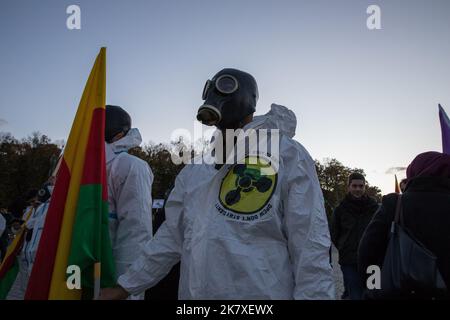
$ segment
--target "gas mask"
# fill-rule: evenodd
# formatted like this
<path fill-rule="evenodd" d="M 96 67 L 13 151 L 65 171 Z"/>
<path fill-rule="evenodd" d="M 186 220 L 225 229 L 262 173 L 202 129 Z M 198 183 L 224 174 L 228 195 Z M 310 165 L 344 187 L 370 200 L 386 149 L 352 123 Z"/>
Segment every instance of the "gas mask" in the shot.
<path fill-rule="evenodd" d="M 39 202 L 43 203 L 47 201 L 50 198 L 53 191 L 54 186 L 48 183 L 45 183 L 38 191 L 37 195 L 38 199 Z"/>
<path fill-rule="evenodd" d="M 239 70 L 233 69 L 223 69 L 214 76 L 211 80 L 207 80 L 204 88 L 202 98 L 205 102 L 199 109 L 197 115 L 197 120 L 208 126 L 215 126 L 221 129 L 236 129 L 242 127 L 244 118 L 255 112 L 256 104 L 259 97 L 256 80 L 249 74 Z"/>

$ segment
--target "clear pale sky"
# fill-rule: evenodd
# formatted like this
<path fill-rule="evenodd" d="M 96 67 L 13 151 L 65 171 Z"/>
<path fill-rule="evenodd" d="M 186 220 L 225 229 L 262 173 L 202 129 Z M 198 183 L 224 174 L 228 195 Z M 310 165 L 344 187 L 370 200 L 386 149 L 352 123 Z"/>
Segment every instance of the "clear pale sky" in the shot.
<path fill-rule="evenodd" d="M 304 145 L 315 159 L 336 158 L 346 166 L 364 168 L 370 183 L 381 188 L 384 194 L 394 190 L 393 175 L 385 172 L 392 167 L 406 167 L 418 153 L 431 150 L 442 151 L 437 104 L 441 103 L 450 114 L 450 1 L 443 0 L 403 1 L 398 0 L 312 1 L 211 0 L 145 1 L 133 0 L 125 1 L 1 0 L 0 5 L 0 131 L 22 138 L 36 131 L 46 134 L 54 140 L 67 139 L 80 97 L 96 55 L 102 45 L 107 47 L 107 103 L 121 105 L 129 111 L 145 142 L 168 142 L 172 131 L 178 128 L 193 130 L 196 112 L 201 103 L 201 93 L 205 81 L 224 67 L 240 68 L 254 75 L 259 85 L 260 97 L 256 114 L 268 112 L 271 103 L 283 104 L 295 111 L 298 121 L 296 139 Z M 68 30 L 66 8 L 73 3 L 81 7 L 81 30 Z M 381 9 L 381 30 L 368 30 L 366 7 L 376 3 Z"/>

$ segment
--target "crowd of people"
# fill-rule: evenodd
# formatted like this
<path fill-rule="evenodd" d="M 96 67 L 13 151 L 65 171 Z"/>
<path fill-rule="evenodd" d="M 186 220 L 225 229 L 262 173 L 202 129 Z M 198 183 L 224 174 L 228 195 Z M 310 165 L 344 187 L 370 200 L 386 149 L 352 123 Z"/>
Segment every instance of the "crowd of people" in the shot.
<path fill-rule="evenodd" d="M 258 132 L 276 130 L 279 134 L 278 140 L 269 139 L 269 150 L 278 150 L 278 154 L 269 154 L 268 162 L 261 154 L 248 152 L 233 162 L 217 160 L 213 163 L 197 162 L 185 166 L 178 176 L 164 206 L 165 220 L 154 235 L 152 228 L 152 191 L 153 173 L 147 163 L 129 154 L 128 150 L 140 144 L 142 139 L 138 129 L 133 127 L 130 115 L 120 106 L 106 105 L 105 143 L 109 214 L 109 228 L 117 274 L 117 287 L 101 289 L 100 299 L 143 299 L 145 291 L 157 285 L 179 262 L 178 295 L 179 299 L 335 299 L 335 284 L 330 256 L 332 243 L 338 249 L 345 290 L 342 298 L 352 300 L 393 298 L 449 298 L 450 270 L 450 155 L 437 152 L 426 152 L 417 156 L 408 167 L 406 180 L 402 181 L 402 194 L 389 194 L 379 203 L 365 193 L 365 176 L 353 172 L 348 178 L 348 193 L 335 209 L 329 226 L 324 207 L 324 201 L 313 160 L 306 149 L 295 139 L 296 115 L 288 108 L 274 104 L 266 115 L 254 116 L 259 95 L 256 80 L 248 73 L 234 69 L 223 69 L 205 83 L 203 101 L 196 118 L 205 125 L 215 126 L 223 139 L 217 139 L 212 143 L 223 152 L 222 160 L 228 160 L 236 146 L 227 144 L 224 131 L 242 129 Z M 382 288 L 368 289 L 368 267 L 374 265 L 386 270 L 386 254 L 393 240 L 392 224 L 400 203 L 402 216 L 401 227 L 422 247 L 434 257 L 437 267 L 436 273 L 443 281 L 438 294 L 435 287 L 423 288 L 413 278 L 410 287 L 396 286 L 396 291 L 387 293 Z M 24 228 L 27 236 L 18 258 L 19 273 L 6 299 L 23 299 L 42 231 L 54 181 L 54 176 L 39 190 L 32 191 L 28 197 L 29 206 L 20 217 L 13 218 L 5 211 L 0 218 L 0 231 L 2 235 L 2 257 L 17 230 Z M 270 167 L 276 157 L 277 167 Z"/>

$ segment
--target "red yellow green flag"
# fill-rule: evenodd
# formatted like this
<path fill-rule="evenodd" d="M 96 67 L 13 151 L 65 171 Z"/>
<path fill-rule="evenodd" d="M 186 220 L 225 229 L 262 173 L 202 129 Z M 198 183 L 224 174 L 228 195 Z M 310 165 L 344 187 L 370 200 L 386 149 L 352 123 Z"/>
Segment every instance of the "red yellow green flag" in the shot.
<path fill-rule="evenodd" d="M 104 138 L 106 83 L 106 48 L 101 48 L 90 74 L 81 99 L 70 133 L 59 168 L 46 219 L 26 293 L 25 299 L 78 299 L 92 296 L 95 282 L 99 282 L 103 288 L 115 285 L 115 273 L 108 227 L 108 210 Z M 81 271 L 81 289 L 69 289 L 67 271 L 69 266 L 78 266 Z M 94 270 L 100 271 L 94 280 Z"/>

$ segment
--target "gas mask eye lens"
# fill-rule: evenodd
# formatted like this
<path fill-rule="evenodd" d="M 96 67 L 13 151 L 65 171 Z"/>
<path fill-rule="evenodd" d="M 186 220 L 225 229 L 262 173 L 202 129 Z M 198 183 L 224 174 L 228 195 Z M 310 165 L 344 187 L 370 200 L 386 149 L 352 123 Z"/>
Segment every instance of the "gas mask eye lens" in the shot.
<path fill-rule="evenodd" d="M 230 75 L 222 75 L 217 78 L 215 85 L 218 91 L 224 94 L 230 94 L 234 92 L 238 89 L 238 82 L 236 78 Z"/>
<path fill-rule="evenodd" d="M 207 80 L 204 87 L 202 95 L 202 100 L 206 100 L 207 95 L 210 85 L 211 81 L 209 80 Z"/>

